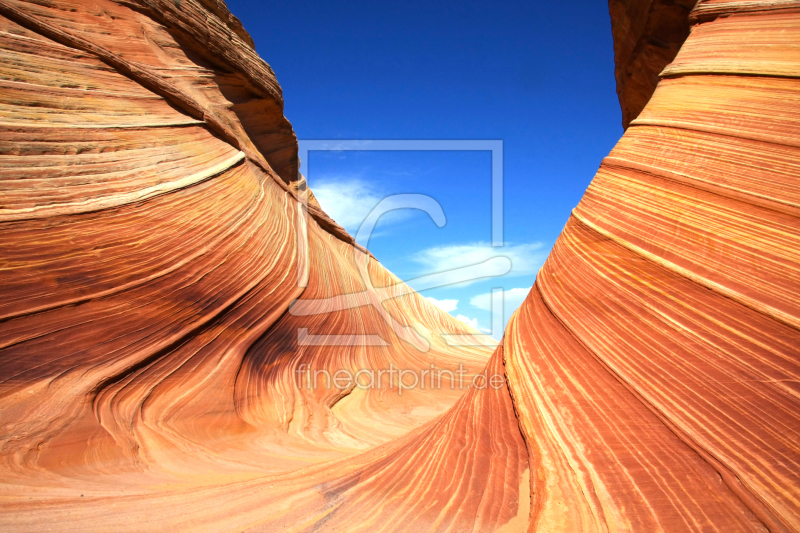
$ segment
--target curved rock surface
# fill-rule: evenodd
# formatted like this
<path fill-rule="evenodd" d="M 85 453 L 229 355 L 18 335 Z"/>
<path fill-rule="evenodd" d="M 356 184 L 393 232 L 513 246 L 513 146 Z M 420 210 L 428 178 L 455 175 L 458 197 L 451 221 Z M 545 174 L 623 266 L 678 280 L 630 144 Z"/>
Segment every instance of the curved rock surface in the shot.
<path fill-rule="evenodd" d="M 800 30 L 800 1 L 702 1 L 691 11 L 680 3 L 611 0 L 618 66 L 646 79 L 663 70 L 656 90 L 619 88 L 648 104 L 625 114 L 631 126 L 598 171 L 498 347 L 425 301 L 386 270 L 320 209 L 298 171 L 296 137 L 284 115 L 281 88 L 240 24 L 219 0 L 0 1 L 0 311 L 0 524 L 4 531 L 199 531 L 800 531 Z M 330 387 L 329 375 L 387 369 L 447 369 L 438 385 L 400 387 L 393 373 Z M 674 36 L 662 50 L 677 50 L 691 20 L 696 25 L 676 56 L 650 50 L 656 35 Z M 681 25 L 670 14 L 685 11 Z"/>
<path fill-rule="evenodd" d="M 800 527 L 800 260 L 800 178 L 800 2 L 706 2 L 697 5 L 692 20 L 699 20 L 647 104 L 605 161 L 556 243 L 525 303 L 510 321 L 503 344 L 511 391 L 530 453 L 533 501 L 531 529 L 545 531 L 799 531 Z"/>

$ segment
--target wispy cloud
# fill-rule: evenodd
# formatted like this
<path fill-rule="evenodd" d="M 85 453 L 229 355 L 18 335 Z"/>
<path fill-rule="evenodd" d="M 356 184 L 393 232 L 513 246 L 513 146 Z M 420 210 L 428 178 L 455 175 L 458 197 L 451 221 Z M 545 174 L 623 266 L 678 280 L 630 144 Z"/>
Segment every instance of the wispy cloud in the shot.
<path fill-rule="evenodd" d="M 546 251 L 542 243 L 518 244 L 508 244 L 502 247 L 492 247 L 488 242 L 477 242 L 473 243 L 439 246 L 426 249 L 412 255 L 411 259 L 422 267 L 422 275 L 441 271 L 443 284 L 457 283 L 461 286 L 466 286 L 478 281 L 483 277 L 492 277 L 498 274 L 496 265 L 486 264 L 486 273 L 477 268 L 475 279 L 464 281 L 457 271 L 461 268 L 482 263 L 493 258 L 507 258 L 510 263 L 510 271 L 505 275 L 511 277 L 535 274 L 546 257 Z"/>
<path fill-rule="evenodd" d="M 455 317 L 459 320 L 472 327 L 476 329 L 478 329 L 478 322 L 477 318 L 470 318 L 464 315 L 459 314 Z"/>
<path fill-rule="evenodd" d="M 458 314 L 456 318 L 466 324 L 486 334 L 491 334 L 492 332 L 490 329 L 479 327 L 479 323 L 477 318 L 470 318 L 464 315 Z"/>
<path fill-rule="evenodd" d="M 359 227 L 376 205 L 386 196 L 372 184 L 353 177 L 329 177 L 314 181 L 312 188 L 313 193 L 327 214 L 351 233 L 355 234 Z"/>
<path fill-rule="evenodd" d="M 504 319 L 508 320 L 513 312 L 520 307 L 530 291 L 532 287 L 524 287 L 522 288 L 516 288 L 508 289 L 503 291 L 503 303 Z M 470 300 L 470 305 L 483 310 L 491 311 L 491 293 L 485 293 L 474 296 Z"/>
<path fill-rule="evenodd" d="M 386 234 L 386 223 L 394 223 L 412 217 L 412 210 L 402 208 L 406 206 L 391 194 L 371 183 L 354 176 L 327 176 L 314 181 L 311 187 L 314 194 L 324 211 L 332 218 L 346 229 L 351 235 L 356 236 L 359 229 L 368 216 L 381 201 L 388 198 L 388 204 L 384 204 L 382 211 L 386 211 L 380 217 L 381 229 L 373 232 L 366 237 L 376 237 Z M 366 246 L 368 242 L 360 242 Z"/>
<path fill-rule="evenodd" d="M 436 306 L 444 311 L 449 313 L 456 310 L 458 305 L 459 300 L 455 299 L 445 299 L 439 300 L 432 297 L 426 297 L 426 299 Z"/>

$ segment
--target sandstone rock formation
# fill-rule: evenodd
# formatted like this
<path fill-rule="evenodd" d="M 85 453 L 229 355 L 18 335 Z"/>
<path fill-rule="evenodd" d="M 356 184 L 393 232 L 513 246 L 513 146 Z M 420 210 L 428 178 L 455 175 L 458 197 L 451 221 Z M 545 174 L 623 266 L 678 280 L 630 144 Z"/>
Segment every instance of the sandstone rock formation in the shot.
<path fill-rule="evenodd" d="M 693 30 L 645 107 L 604 162 L 555 245 L 526 302 L 510 321 L 503 344 L 510 387 L 529 450 L 534 508 L 532 530 L 731 531 L 800 531 L 800 402 L 798 384 L 800 365 L 800 227 L 798 195 L 800 183 L 800 2 L 710 1 L 695 6 Z"/>
<path fill-rule="evenodd" d="M 618 94 L 621 106 L 623 127 L 627 128 L 632 120 L 636 118 L 650 99 L 659 81 L 659 74 L 673 60 L 689 34 L 689 15 L 698 0 L 609 0 L 615 56 L 615 74 Z"/>
<path fill-rule="evenodd" d="M 800 0 L 705 0 L 694 7 L 677 2 L 611 0 L 621 102 L 629 129 L 600 168 L 498 346 L 454 346 L 443 335 L 468 335 L 484 345 L 489 342 L 412 292 L 321 211 L 298 171 L 296 138 L 284 114 L 281 89 L 239 22 L 219 0 L 0 0 L 0 288 L 0 526 L 5 531 L 195 531 L 800 531 L 800 122 Z M 441 387 L 309 387 L 306 370 L 455 368 L 461 363 L 468 383 L 478 374 L 505 376 L 496 385 L 459 389 L 450 375 Z M 651 98 L 654 75 L 663 76 Z"/>

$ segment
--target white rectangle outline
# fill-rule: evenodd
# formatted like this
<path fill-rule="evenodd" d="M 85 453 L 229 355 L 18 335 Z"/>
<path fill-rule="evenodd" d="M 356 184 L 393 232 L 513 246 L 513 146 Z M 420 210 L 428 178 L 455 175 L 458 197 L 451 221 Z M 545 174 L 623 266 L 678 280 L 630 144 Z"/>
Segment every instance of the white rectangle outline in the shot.
<path fill-rule="evenodd" d="M 492 247 L 500 247 L 504 246 L 503 233 L 503 140 L 337 140 L 298 140 L 298 156 L 300 164 L 305 163 L 308 176 L 309 152 L 314 151 L 491 151 L 491 201 Z M 492 292 L 492 335 L 502 334 L 503 308 L 503 289 L 495 288 Z M 299 233 L 307 240 L 307 196 L 300 195 L 302 205 L 298 212 Z M 308 281 L 308 271 L 309 265 L 307 257 L 298 261 L 298 287 L 305 287 Z M 483 343 L 472 342 L 460 335 L 442 335 L 449 345 L 478 345 Z M 308 242 L 300 246 L 306 255 L 308 250 Z"/>

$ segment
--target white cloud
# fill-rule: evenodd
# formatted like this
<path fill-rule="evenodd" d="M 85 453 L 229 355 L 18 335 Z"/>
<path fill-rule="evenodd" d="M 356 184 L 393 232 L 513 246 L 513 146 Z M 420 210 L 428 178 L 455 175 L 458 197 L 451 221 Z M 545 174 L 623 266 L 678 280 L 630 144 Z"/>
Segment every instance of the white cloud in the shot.
<path fill-rule="evenodd" d="M 455 317 L 459 320 L 472 327 L 476 329 L 478 329 L 478 322 L 477 318 L 472 318 L 472 319 L 466 316 L 460 314 Z"/>
<path fill-rule="evenodd" d="M 313 193 L 326 213 L 338 223 L 347 229 L 351 234 L 355 234 L 361 224 L 372 210 L 385 196 L 372 185 L 357 178 L 344 177 L 326 178 L 314 181 L 312 189 Z"/>
<path fill-rule="evenodd" d="M 508 289 L 503 291 L 503 317 L 504 321 L 508 321 L 512 314 L 521 306 L 532 287 L 526 287 L 524 288 L 518 288 Z M 475 307 L 487 311 L 491 311 L 491 293 L 483 293 L 475 296 L 470 299 L 470 304 Z"/>
<path fill-rule="evenodd" d="M 511 307 L 515 311 L 522 303 L 532 287 L 528 287 L 526 288 L 516 288 L 505 290 L 503 292 L 504 306 L 507 308 Z M 473 306 L 484 310 L 491 311 L 491 293 L 484 293 L 475 296 L 470 299 L 470 304 Z"/>
<path fill-rule="evenodd" d="M 311 188 L 321 207 L 331 218 L 341 225 L 355 238 L 359 229 L 368 216 L 380 202 L 388 198 L 388 204 L 384 204 L 383 213 L 379 219 L 380 227 L 385 230 L 387 223 L 392 223 L 409 218 L 412 214 L 409 209 L 402 209 L 406 206 L 402 201 L 392 198 L 392 194 L 378 188 L 373 184 L 353 176 L 327 176 L 314 181 Z M 386 231 L 373 231 L 367 238 L 385 235 Z M 359 242 L 363 245 L 368 246 L 368 242 Z"/>
<path fill-rule="evenodd" d="M 458 299 L 448 299 L 438 300 L 432 297 L 426 297 L 426 299 L 439 308 L 448 313 L 456 310 L 458 305 Z"/>
<path fill-rule="evenodd" d="M 410 258 L 423 267 L 423 274 L 440 273 L 436 277 L 437 286 L 456 283 L 460 286 L 466 286 L 486 277 L 493 277 L 506 274 L 510 277 L 535 274 L 542 264 L 546 256 L 546 251 L 541 243 L 521 244 L 508 244 L 502 247 L 493 247 L 487 242 L 431 247 L 415 254 Z M 469 276 L 465 279 L 463 267 L 482 264 L 472 269 Z M 422 290 L 428 286 L 417 288 Z M 492 260 L 489 264 L 484 262 Z"/>

